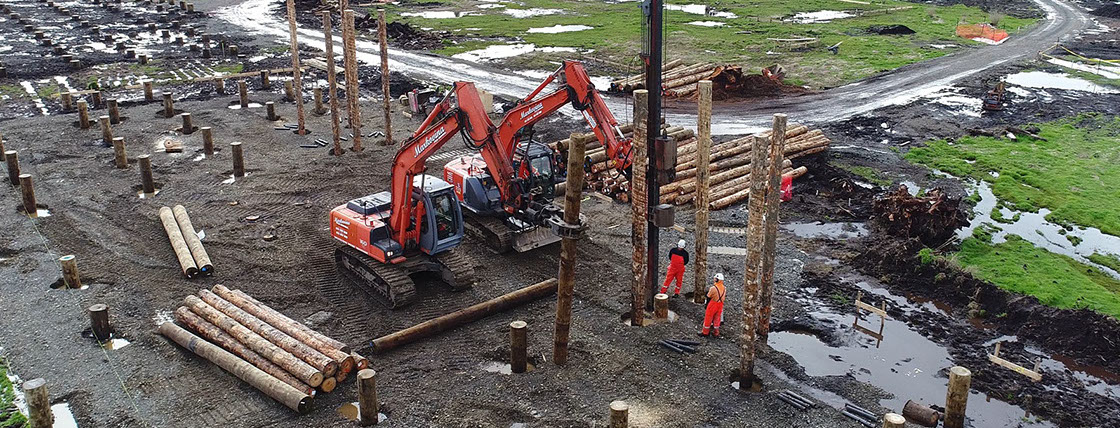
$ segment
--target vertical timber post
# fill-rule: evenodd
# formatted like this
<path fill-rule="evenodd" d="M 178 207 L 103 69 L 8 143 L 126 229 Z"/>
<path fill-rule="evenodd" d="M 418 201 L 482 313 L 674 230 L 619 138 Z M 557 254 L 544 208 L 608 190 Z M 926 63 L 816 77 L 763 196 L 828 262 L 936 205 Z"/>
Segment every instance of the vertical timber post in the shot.
<path fill-rule="evenodd" d="M 618 400 L 610 403 L 610 417 L 609 428 L 629 428 L 628 419 L 629 405 L 624 401 Z"/>
<path fill-rule="evenodd" d="M 292 63 L 293 71 L 293 97 L 296 104 L 298 128 L 296 132 L 299 136 L 306 134 L 304 110 L 302 91 L 302 79 L 300 65 L 299 51 L 296 32 L 296 13 L 294 0 L 287 0 L 286 4 L 289 24 Z"/>
<path fill-rule="evenodd" d="M 153 83 L 150 79 L 143 82 L 143 90 L 146 102 L 150 102 L 154 101 L 154 92 Z"/>
<path fill-rule="evenodd" d="M 140 167 L 142 183 L 142 192 L 149 195 L 154 193 L 156 191 L 154 183 L 152 168 L 151 164 L 150 155 L 145 154 L 137 157 Z"/>
<path fill-rule="evenodd" d="M 35 428 L 53 426 L 53 415 L 50 405 L 49 396 L 45 380 L 41 378 L 37 378 L 25 381 L 22 387 L 28 406 L 28 422 L 30 427 Z"/>
<path fill-rule="evenodd" d="M 181 132 L 186 135 L 193 133 L 194 129 L 192 121 L 192 117 L 191 113 L 183 113 L 179 116 L 181 116 L 182 123 Z"/>
<path fill-rule="evenodd" d="M 695 245 L 695 254 L 693 296 L 693 301 L 698 304 L 704 303 L 707 283 L 707 250 L 709 215 L 709 191 L 710 172 L 709 167 L 711 142 L 712 81 L 708 80 L 703 80 L 698 83 L 699 100 L 698 105 L 697 130 L 696 182 Z"/>
<path fill-rule="evenodd" d="M 240 105 L 242 109 L 249 108 L 249 103 L 247 86 L 247 82 L 242 78 L 238 83 L 239 97 Z"/>
<path fill-rule="evenodd" d="M 511 371 L 514 373 L 524 373 L 527 369 L 527 322 L 518 320 L 510 323 L 510 357 Z"/>
<path fill-rule="evenodd" d="M 971 379 L 971 373 L 969 369 L 959 366 L 954 366 L 949 371 L 949 381 L 945 406 L 945 412 L 943 422 L 945 428 L 964 428 L 965 424 L 965 417 Z"/>
<path fill-rule="evenodd" d="M 384 108 L 385 134 L 384 145 L 392 145 L 393 142 L 391 121 L 390 73 L 389 69 L 387 35 L 387 23 L 384 9 L 378 9 L 379 19 L 379 28 L 378 33 L 381 64 L 381 79 L 384 102 Z"/>
<path fill-rule="evenodd" d="M 16 186 L 20 184 L 19 178 L 20 170 L 17 151 L 13 150 L 9 150 L 4 152 L 8 173 L 8 178 L 11 185 Z"/>
<path fill-rule="evenodd" d="M 664 4 L 664 0 L 650 0 L 649 50 L 646 89 L 650 91 L 648 99 L 648 113 L 646 139 L 646 151 L 648 162 L 646 180 L 647 199 L 645 209 L 651 214 L 654 207 L 658 205 L 660 200 L 660 184 L 658 180 L 656 168 L 658 147 L 657 139 L 661 134 L 661 104 L 663 92 L 662 81 L 663 42 L 662 37 Z M 652 297 L 657 289 L 656 279 L 659 273 L 659 229 L 653 222 L 647 221 L 647 269 L 646 278 L 648 294 Z"/>
<path fill-rule="evenodd" d="M 118 102 L 117 98 L 111 98 L 107 100 L 110 123 L 115 125 L 121 123 L 120 118 Z"/>
<path fill-rule="evenodd" d="M 358 381 L 359 409 L 359 422 L 361 426 L 377 425 L 378 421 L 379 404 L 376 389 L 376 372 L 372 369 L 361 369 L 357 375 Z"/>
<path fill-rule="evenodd" d="M 73 255 L 65 255 L 59 258 L 65 287 L 69 289 L 80 289 L 81 285 L 80 274 L 77 266 L 76 257 Z"/>
<path fill-rule="evenodd" d="M 744 271 L 743 312 L 742 332 L 739 342 L 741 354 L 739 373 L 740 391 L 750 391 L 755 378 L 754 373 L 759 302 L 759 291 L 761 280 L 761 262 L 763 242 L 766 181 L 764 177 L 765 173 L 766 146 L 764 138 L 752 137 L 752 159 L 751 166 L 748 227 L 746 232 L 747 248 Z"/>
<path fill-rule="evenodd" d="M 172 93 L 168 92 L 164 92 L 162 93 L 164 108 L 164 117 L 168 118 L 172 117 L 174 114 L 173 97 Z"/>
<path fill-rule="evenodd" d="M 99 121 L 103 137 L 103 142 L 107 144 L 112 144 L 113 136 L 110 123 L 110 116 L 104 115 L 106 116 L 99 116 Z"/>
<path fill-rule="evenodd" d="M 353 144 L 351 151 L 362 151 L 361 138 L 361 118 L 359 98 L 359 87 L 356 54 L 354 22 L 354 12 L 350 10 L 343 10 L 343 31 L 346 86 L 350 126 Z"/>
<path fill-rule="evenodd" d="M 81 129 L 90 129 L 90 123 L 88 109 L 88 105 L 87 101 L 83 100 L 78 100 L 77 104 L 79 116 L 79 124 Z"/>
<path fill-rule="evenodd" d="M 883 423 L 882 428 L 905 428 L 906 419 L 901 415 L 894 413 L 886 413 L 883 417 Z"/>
<path fill-rule="evenodd" d="M 767 187 L 765 197 L 765 232 L 762 252 L 761 271 L 761 283 L 758 334 L 762 343 L 766 343 L 769 333 L 774 284 L 775 253 L 779 211 L 779 207 L 781 200 L 781 175 L 787 123 L 787 116 L 783 114 L 775 114 L 773 119 L 769 156 L 767 167 Z"/>
<path fill-rule="evenodd" d="M 313 110 L 314 114 L 320 115 L 324 113 L 323 98 L 323 93 L 321 87 L 315 87 L 313 90 L 313 97 L 315 106 Z"/>
<path fill-rule="evenodd" d="M 233 176 L 239 178 L 245 176 L 245 171 L 243 154 L 242 143 L 240 142 L 234 142 L 230 143 L 233 163 Z"/>
<path fill-rule="evenodd" d="M 18 176 L 20 184 L 24 208 L 26 213 L 29 217 L 36 218 L 38 217 L 37 210 L 37 204 L 33 184 L 32 176 L 29 174 L 22 174 Z"/>
<path fill-rule="evenodd" d="M 202 127 L 200 129 L 202 134 L 204 153 L 207 157 L 214 156 L 214 147 L 211 127 Z"/>
<path fill-rule="evenodd" d="M 663 293 L 659 293 L 654 296 L 654 314 L 655 318 L 660 320 L 664 320 L 668 318 L 668 310 L 669 296 Z"/>
<path fill-rule="evenodd" d="M 338 90 L 337 86 L 335 64 L 335 58 L 333 52 L 334 41 L 332 31 L 331 15 L 329 11 L 323 11 L 323 16 L 325 40 L 325 52 L 327 68 L 327 74 L 329 93 L 329 103 L 331 115 L 333 140 L 333 145 L 332 154 L 341 156 L 344 152 L 341 146 L 340 137 L 340 115 L 337 97 Z"/>
<path fill-rule="evenodd" d="M 633 91 L 634 101 L 634 128 L 632 142 L 632 160 L 631 193 L 632 224 L 631 239 L 633 248 L 632 263 L 632 280 L 631 325 L 636 326 L 644 325 L 646 284 L 645 253 L 645 233 L 648 213 L 646 199 L 646 141 L 645 137 L 649 122 L 647 112 L 647 105 L 648 90 L 641 89 Z"/>
<path fill-rule="evenodd" d="M 114 137 L 112 143 L 114 150 L 114 155 L 115 167 L 119 169 L 123 169 L 128 167 L 128 164 L 126 152 L 125 142 L 123 137 Z"/>
<path fill-rule="evenodd" d="M 94 304 L 89 307 L 88 311 L 91 322 L 91 331 L 95 339 L 101 342 L 106 341 L 111 337 L 112 329 L 109 319 L 108 307 L 103 304 Z"/>
<path fill-rule="evenodd" d="M 558 365 L 565 365 L 568 359 L 568 345 L 570 333 L 575 267 L 578 255 L 578 236 L 562 237 L 558 279 L 553 361 Z M 582 192 L 585 174 L 583 170 L 583 164 L 585 153 L 585 144 L 569 144 L 567 164 L 568 172 L 564 203 L 564 222 L 571 226 L 578 226 L 580 222 L 579 218 Z M 569 141 L 577 141 L 576 134 L 572 134 Z"/>

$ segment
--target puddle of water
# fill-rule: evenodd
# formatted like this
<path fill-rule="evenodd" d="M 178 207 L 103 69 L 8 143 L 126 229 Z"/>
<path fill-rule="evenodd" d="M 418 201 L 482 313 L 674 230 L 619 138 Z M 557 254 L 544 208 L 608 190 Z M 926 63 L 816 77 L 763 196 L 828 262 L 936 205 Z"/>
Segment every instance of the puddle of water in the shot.
<path fill-rule="evenodd" d="M 558 25 L 560 24 L 549 27 L 537 27 L 528 29 L 526 33 L 538 33 L 551 34 L 582 31 L 592 29 L 595 27 L 584 25 Z"/>
<path fill-rule="evenodd" d="M 979 98 L 960 94 L 953 90 L 944 90 L 930 95 L 928 98 L 934 103 L 940 104 L 951 108 L 950 113 L 956 115 L 972 117 L 981 117 L 982 109 L 982 100 Z"/>
<path fill-rule="evenodd" d="M 251 102 L 249 102 L 247 108 L 259 108 L 263 107 L 263 105 L 259 103 Z M 241 109 L 241 106 L 239 102 L 232 103 L 228 108 L 233 110 L 237 110 Z"/>
<path fill-rule="evenodd" d="M 475 6 L 481 9 L 489 9 L 504 8 L 507 6 L 503 4 L 488 3 L 486 4 L 482 4 Z"/>
<path fill-rule="evenodd" d="M 974 41 L 990 45 L 999 45 L 1010 38 L 1005 38 L 1001 40 L 996 40 L 980 37 L 969 38 Z"/>
<path fill-rule="evenodd" d="M 359 402 L 348 402 L 350 403 L 345 403 L 338 408 L 338 414 L 351 421 L 357 421 L 359 414 Z M 384 422 L 389 417 L 382 413 L 378 413 L 378 423 Z"/>
<path fill-rule="evenodd" d="M 484 362 L 480 364 L 480 369 L 487 372 L 508 375 L 513 374 L 511 364 L 497 361 L 490 361 L 488 362 Z M 531 363 L 527 363 L 526 372 L 535 370 L 535 366 Z"/>
<path fill-rule="evenodd" d="M 103 347 L 108 350 L 118 350 L 129 345 L 130 343 L 129 341 L 124 339 L 114 338 L 103 344 Z"/>
<path fill-rule="evenodd" d="M 539 16 L 554 15 L 564 13 L 564 10 L 560 9 L 535 8 L 523 9 L 510 9 L 508 8 L 502 11 L 502 12 L 515 18 L 526 18 Z"/>
<path fill-rule="evenodd" d="M 69 403 L 65 402 L 51 405 L 51 411 L 54 419 L 52 428 L 77 428 L 78 425 L 70 408 Z"/>
<path fill-rule="evenodd" d="M 1120 79 L 1120 66 L 1116 66 L 1100 64 L 1091 65 L 1082 63 L 1063 60 L 1056 58 L 1048 58 L 1048 62 L 1068 68 L 1095 74 L 1112 79 Z"/>
<path fill-rule="evenodd" d="M 868 229 L 864 223 L 850 222 L 842 222 L 832 223 L 817 222 L 813 223 L 788 223 L 780 225 L 782 229 L 788 231 L 801 238 L 820 238 L 843 239 L 850 239 L 864 236 L 868 234 Z"/>
<path fill-rule="evenodd" d="M 39 98 L 38 94 L 30 81 L 21 81 L 20 83 L 23 88 L 27 94 L 31 97 L 33 101 L 36 106 L 44 116 L 50 115 L 48 111 L 45 104 L 41 98 Z"/>
<path fill-rule="evenodd" d="M 665 9 L 672 11 L 680 11 L 691 14 L 710 16 L 724 18 L 729 18 L 733 19 L 738 17 L 737 15 L 731 12 L 725 12 L 710 10 L 708 5 L 700 4 L 685 4 L 681 5 L 673 4 L 665 4 Z"/>
<path fill-rule="evenodd" d="M 1060 73 L 1054 73 L 1039 71 L 1030 71 L 1012 74 L 1006 77 L 1006 83 L 1023 87 L 1057 89 L 1083 91 L 1095 93 L 1120 93 L 1120 90 L 1109 88 L 1089 81 L 1081 78 L 1075 77 Z"/>
<path fill-rule="evenodd" d="M 693 21 L 685 24 L 690 25 L 708 27 L 722 27 L 726 25 L 725 23 L 716 21 Z"/>
<path fill-rule="evenodd" d="M 137 192 L 138 197 L 141 199 L 149 199 L 154 197 L 159 194 L 160 190 L 156 188 L 155 192 L 151 193 L 146 193 L 141 190 Z"/>
<path fill-rule="evenodd" d="M 469 51 L 453 55 L 456 58 L 474 62 L 479 62 L 512 57 L 534 52 L 543 52 L 547 53 L 560 52 L 576 52 L 576 48 L 564 47 L 538 47 L 534 44 L 507 44 L 503 45 L 492 45 L 482 49 Z"/>
<path fill-rule="evenodd" d="M 427 19 L 451 19 L 465 16 L 476 15 L 476 13 L 470 12 L 444 11 L 425 11 L 421 12 L 404 12 L 399 15 L 406 17 L 417 17 Z"/>
<path fill-rule="evenodd" d="M 985 181 L 962 180 L 962 182 L 974 186 L 973 192 L 979 192 L 980 198 L 973 210 L 974 215 L 971 224 L 957 231 L 957 238 L 962 240 L 971 236 L 976 228 L 985 225 L 995 229 L 992 235 L 992 242 L 998 244 L 1006 241 L 1007 235 L 1014 234 L 1036 246 L 1051 252 L 1071 257 L 1082 263 L 1093 266 L 1119 279 L 1120 273 L 1108 267 L 1094 263 L 1086 257 L 1095 253 L 1120 255 L 1120 237 L 1106 234 L 1095 228 L 1083 227 L 1075 227 L 1070 230 L 1046 220 L 1049 210 L 1042 207 L 1037 213 L 1014 211 L 1004 207 L 998 208 L 1003 219 L 1012 219 L 1012 223 L 1004 223 L 993 220 L 991 214 L 998 204 L 998 200 L 992 191 L 990 184 Z M 1074 244 L 1069 237 L 1079 238 L 1079 242 Z"/>
<path fill-rule="evenodd" d="M 1061 355 L 1055 355 L 1050 359 L 1044 359 L 1041 366 L 1044 371 L 1063 371 L 1068 370 L 1090 391 L 1105 396 L 1120 400 L 1120 375 L 1098 366 L 1087 366 L 1079 364 L 1072 359 Z"/>
<path fill-rule="evenodd" d="M 844 11 L 824 10 L 812 12 L 801 12 L 794 15 L 789 20 L 789 21 L 802 24 L 817 23 L 827 23 L 833 20 L 854 17 L 855 15 Z"/>
<path fill-rule="evenodd" d="M 939 371 L 955 365 L 947 350 L 913 330 L 904 322 L 891 318 L 885 318 L 880 339 L 854 328 L 840 327 L 836 335 L 841 347 L 830 347 L 815 336 L 790 332 L 776 332 L 769 334 L 770 347 L 794 357 L 810 376 L 851 376 L 858 380 L 874 385 L 892 394 L 894 398 L 880 400 L 880 404 L 891 409 L 902 409 L 907 399 L 925 403 L 943 403 L 948 378 L 939 376 Z M 973 392 L 970 396 L 968 405 L 973 426 L 993 427 L 998 426 L 1055 426 L 1046 422 L 1030 423 L 1022 420 L 1026 412 L 1020 408 L 998 400 L 986 401 L 981 394 Z M 812 300 L 800 300 L 814 317 L 838 326 L 852 325 L 855 313 L 839 313 Z M 879 285 L 871 282 L 861 282 L 864 291 L 878 297 L 886 298 L 909 310 L 919 310 L 904 298 L 892 295 Z M 878 330 L 878 316 L 870 316 L 858 323 L 868 329 Z M 873 297 L 869 303 L 878 305 Z"/>

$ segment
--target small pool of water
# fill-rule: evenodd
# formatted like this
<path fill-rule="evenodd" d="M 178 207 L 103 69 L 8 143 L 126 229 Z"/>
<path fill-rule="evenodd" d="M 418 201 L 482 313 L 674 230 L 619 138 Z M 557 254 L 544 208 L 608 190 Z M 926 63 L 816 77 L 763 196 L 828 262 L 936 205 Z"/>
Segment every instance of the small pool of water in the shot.
<path fill-rule="evenodd" d="M 476 13 L 471 12 L 449 11 L 425 11 L 421 12 L 403 12 L 399 15 L 406 17 L 417 17 L 427 19 L 451 19 L 466 16 L 476 15 Z"/>
<path fill-rule="evenodd" d="M 692 25 L 706 27 L 723 27 L 726 25 L 724 22 L 712 21 L 694 21 L 686 23 L 688 25 Z"/>
<path fill-rule="evenodd" d="M 812 12 L 801 12 L 794 15 L 789 19 L 789 21 L 802 24 L 817 23 L 827 23 L 833 20 L 847 18 L 857 16 L 855 15 L 844 11 L 824 10 Z"/>
<path fill-rule="evenodd" d="M 549 27 L 537 27 L 528 29 L 526 33 L 536 33 L 553 34 L 569 32 L 574 32 L 587 30 L 595 28 L 587 25 L 558 25 L 560 24 Z"/>
<path fill-rule="evenodd" d="M 1075 77 L 1062 73 L 1055 73 L 1040 71 L 1029 71 L 1012 74 L 1006 77 L 1006 82 L 1010 84 L 1024 87 L 1054 89 L 1070 90 L 1090 92 L 1099 94 L 1106 93 L 1110 94 L 1115 93 L 1120 93 L 1120 90 L 1103 86 L 1081 78 Z"/>
<path fill-rule="evenodd" d="M 731 12 L 719 11 L 712 10 L 708 5 L 702 4 L 665 4 L 665 9 L 672 11 L 680 11 L 691 14 L 733 19 L 738 17 L 737 15 Z"/>
<path fill-rule="evenodd" d="M 541 16 L 561 14 L 566 12 L 562 9 L 532 8 L 526 9 L 514 9 L 506 8 L 501 12 L 516 18 L 525 18 Z"/>
<path fill-rule="evenodd" d="M 492 45 L 482 49 L 468 51 L 453 55 L 454 58 L 475 62 L 480 62 L 513 57 L 534 52 L 543 52 L 547 53 L 558 52 L 576 52 L 576 48 L 564 47 L 538 47 L 534 44 L 525 44 L 512 44 Z"/>
<path fill-rule="evenodd" d="M 832 223 L 816 222 L 814 223 L 789 223 L 781 224 L 782 229 L 802 238 L 816 238 L 849 239 L 865 236 L 869 233 L 865 223 L 851 222 L 842 222 Z"/>

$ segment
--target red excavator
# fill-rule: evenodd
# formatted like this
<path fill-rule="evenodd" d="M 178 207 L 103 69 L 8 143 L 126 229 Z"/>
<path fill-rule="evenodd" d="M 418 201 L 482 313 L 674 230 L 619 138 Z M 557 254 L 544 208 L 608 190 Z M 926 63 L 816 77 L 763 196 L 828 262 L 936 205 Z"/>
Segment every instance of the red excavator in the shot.
<path fill-rule="evenodd" d="M 566 61 L 533 91 L 508 111 L 496 128 L 486 115 L 472 115 L 471 129 L 480 128 L 493 130 L 486 135 L 470 136 L 467 144 L 481 153 L 456 158 L 445 165 L 443 179 L 454 186 L 456 195 L 462 204 L 467 229 L 500 254 L 513 250 L 522 252 L 556 242 L 561 239 L 548 226 L 548 218 L 559 218 L 558 208 L 551 204 L 556 183 L 566 174 L 563 160 L 547 146 L 531 139 L 533 125 L 566 105 L 571 105 L 581 113 L 605 148 L 614 168 L 620 171 L 628 171 L 631 161 L 631 142 L 623 136 L 616 120 L 595 88 L 582 64 L 577 61 Z M 553 92 L 540 96 L 553 82 L 559 85 Z M 460 97 L 472 96 L 458 91 Z"/>

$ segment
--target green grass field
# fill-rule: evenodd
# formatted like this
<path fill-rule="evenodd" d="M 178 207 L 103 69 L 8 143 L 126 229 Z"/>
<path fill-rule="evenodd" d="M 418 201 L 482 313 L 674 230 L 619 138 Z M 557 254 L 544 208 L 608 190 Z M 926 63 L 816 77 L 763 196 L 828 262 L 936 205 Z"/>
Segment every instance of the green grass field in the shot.
<path fill-rule="evenodd" d="M 26 419 L 15 407 L 13 403 L 15 397 L 14 392 L 14 387 L 7 377 L 7 363 L 0 357 L 0 428 L 8 428 L 21 427 L 26 423 Z"/>
<path fill-rule="evenodd" d="M 848 2 L 836 0 L 808 0 L 797 2 L 774 0 L 725 0 L 718 3 L 718 10 L 734 13 L 738 18 L 712 17 L 672 10 L 666 12 L 666 50 L 668 58 L 681 58 L 689 62 L 720 62 L 737 64 L 755 69 L 777 63 L 786 67 L 788 81 L 818 87 L 836 86 L 915 62 L 948 54 L 953 48 L 938 49 L 931 44 L 964 46 L 977 43 L 955 36 L 955 26 L 961 21 L 971 23 L 988 22 L 992 17 L 981 9 L 963 6 L 941 7 L 890 0 L 867 2 Z M 611 3 L 576 0 L 524 0 L 514 3 L 501 3 L 505 8 L 480 9 L 471 0 L 439 0 L 386 6 L 391 20 L 402 20 L 419 27 L 450 31 L 475 39 L 447 46 L 438 52 L 449 55 L 518 39 L 538 46 L 573 47 L 593 51 L 590 56 L 637 70 L 637 54 L 641 48 L 641 13 L 637 2 Z M 867 14 L 825 23 L 801 24 L 783 21 L 795 13 L 832 10 Z M 428 19 L 417 17 L 401 17 L 400 13 L 423 10 L 455 10 L 478 14 L 448 19 Z M 806 51 L 790 51 L 767 39 L 810 37 L 819 39 L 818 45 Z M 896 36 L 872 34 L 866 31 L 869 26 L 903 24 L 914 30 L 917 34 Z M 590 30 L 552 34 L 526 33 L 529 28 L 576 24 L 593 26 Z M 561 9 L 560 14 L 516 18 L 506 14 L 505 9 Z M 1000 27 L 1012 32 L 1032 24 L 1034 20 L 1005 17 L 1000 20 Z M 724 27 L 706 27 L 687 24 L 694 21 L 713 21 L 725 23 Z M 840 55 L 832 55 L 824 48 L 842 41 Z"/>

